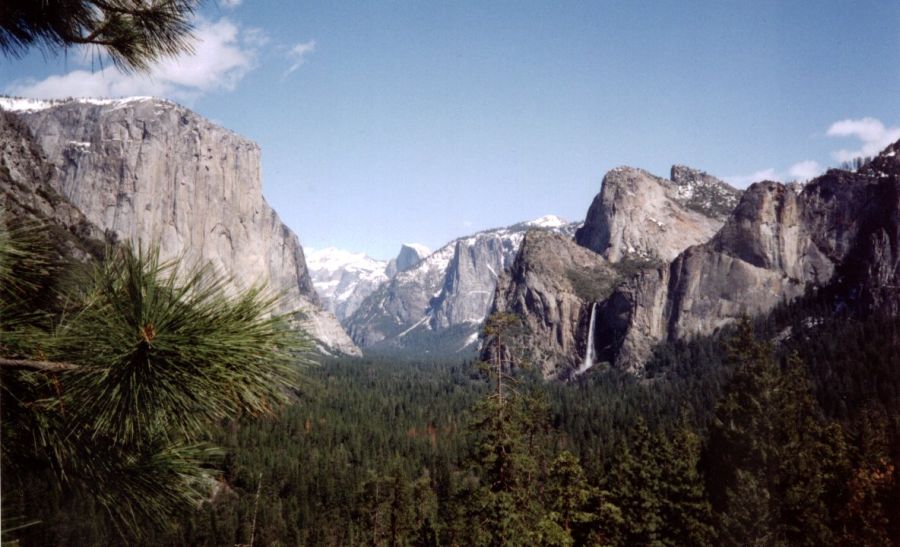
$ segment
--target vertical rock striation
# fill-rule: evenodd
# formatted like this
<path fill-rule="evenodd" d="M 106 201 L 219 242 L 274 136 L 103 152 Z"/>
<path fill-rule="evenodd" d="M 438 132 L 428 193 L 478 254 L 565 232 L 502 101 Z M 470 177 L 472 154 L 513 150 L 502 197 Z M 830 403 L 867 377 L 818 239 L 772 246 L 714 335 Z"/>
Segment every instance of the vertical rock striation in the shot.
<path fill-rule="evenodd" d="M 621 167 L 606 173 L 600 193 L 592 201 L 583 226 L 575 233 L 575 241 L 528 233 L 510 274 L 499 281 L 492 311 L 511 311 L 523 317 L 531 332 L 520 342 L 527 354 L 540 365 L 546 377 L 568 377 L 583 367 L 588 341 L 594 336 L 596 349 L 602 347 L 601 327 L 614 328 L 614 320 L 603 317 L 615 311 L 605 302 L 617 286 L 643 271 L 653 271 L 661 264 L 672 260 L 688 247 L 707 241 L 715 235 L 736 203 L 740 192 L 704 172 L 682 166 L 674 166 L 671 181 L 654 176 L 640 169 Z M 607 350 L 596 354 L 598 362 L 613 361 L 615 354 Z M 596 304 L 595 328 L 591 331 L 591 317 Z M 483 357 L 490 357 L 491 348 L 483 348 Z"/>
<path fill-rule="evenodd" d="M 522 317 L 526 327 L 524 335 L 514 343 L 520 356 L 539 368 L 546 378 L 565 378 L 579 368 L 587 351 L 591 311 L 594 303 L 604 299 L 621 280 L 621 273 L 616 265 L 564 236 L 548 232 L 534 230 L 527 233 L 510 271 L 501 275 L 491 312 L 510 312 Z M 487 346 L 482 349 L 482 358 L 490 361 L 494 348 Z"/>
<path fill-rule="evenodd" d="M 549 216 L 494 230 L 488 230 L 454 240 L 405 270 L 398 273 L 369 296 L 345 323 L 354 341 L 361 346 L 381 350 L 410 350 L 434 353 L 452 353 L 476 347 L 480 327 L 493 302 L 498 280 L 512 265 L 526 231 L 533 229 L 572 234 L 574 226 L 557 217 Z"/>
<path fill-rule="evenodd" d="M 803 187 L 772 182 L 755 183 L 747 190 L 727 223 L 710 242 L 687 249 L 668 265 L 641 274 L 617 290 L 602 306 L 603 323 L 598 329 L 607 357 L 623 367 L 638 372 L 656 342 L 707 334 L 743 315 L 762 314 L 811 290 L 828 288 L 835 293 L 835 305 L 860 311 L 897 314 L 900 307 L 900 143 L 896 143 L 857 172 L 831 170 Z"/>
<path fill-rule="evenodd" d="M 118 240 L 158 241 L 163 256 L 206 262 L 232 276 L 234 285 L 240 289 L 262 281 L 284 294 L 281 311 L 301 311 L 307 329 L 325 350 L 354 354 L 359 352 L 332 315 L 322 309 L 308 273 L 302 249 L 296 235 L 284 225 L 262 196 L 260 173 L 260 152 L 257 145 L 172 102 L 150 98 L 113 100 L 72 100 L 49 103 L 1 99 L 0 108 L 14 112 L 30 131 L 39 149 L 54 168 L 48 184 L 82 212 L 87 220 Z"/>

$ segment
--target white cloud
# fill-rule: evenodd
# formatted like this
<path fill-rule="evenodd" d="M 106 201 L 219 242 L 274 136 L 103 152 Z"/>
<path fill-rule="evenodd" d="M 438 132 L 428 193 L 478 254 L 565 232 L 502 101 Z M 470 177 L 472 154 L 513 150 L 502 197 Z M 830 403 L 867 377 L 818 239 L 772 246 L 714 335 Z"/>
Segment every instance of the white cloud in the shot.
<path fill-rule="evenodd" d="M 746 187 L 755 182 L 766 180 L 781 181 L 782 177 L 772 168 L 761 170 L 748 175 L 737 175 L 724 177 L 723 180 L 724 180 L 733 186 L 740 188 Z"/>
<path fill-rule="evenodd" d="M 842 149 L 831 153 L 837 161 L 849 161 L 858 157 L 875 156 L 888 145 L 900 139 L 900 127 L 887 127 L 880 120 L 869 117 L 858 119 L 847 119 L 836 122 L 830 126 L 826 134 L 832 137 L 852 137 L 860 140 L 860 147 L 855 150 Z"/>
<path fill-rule="evenodd" d="M 138 95 L 163 96 L 185 101 L 190 101 L 210 91 L 234 89 L 237 84 L 255 65 L 258 47 L 266 41 L 265 35 L 258 28 L 244 31 L 226 18 L 213 22 L 200 19 L 196 22 L 194 49 L 192 53 L 162 60 L 153 65 L 148 74 L 126 74 L 110 67 L 97 71 L 75 70 L 62 75 L 54 75 L 39 81 L 31 79 L 13 82 L 4 89 L 4 93 L 34 98 L 83 97 L 116 97 Z"/>
<path fill-rule="evenodd" d="M 219 0 L 222 5 L 227 8 L 234 8 L 238 6 L 242 3 L 242 0 Z"/>
<path fill-rule="evenodd" d="M 788 169 L 787 173 L 789 179 L 804 181 L 809 180 L 817 176 L 823 172 L 823 168 L 816 161 L 810 160 L 806 160 L 794 164 Z"/>
<path fill-rule="evenodd" d="M 284 72 L 283 77 L 286 77 L 295 71 L 303 65 L 310 54 L 315 51 L 316 44 L 315 40 L 310 40 L 303 43 L 299 43 L 295 45 L 287 51 L 286 56 L 292 63 L 290 67 Z"/>
<path fill-rule="evenodd" d="M 830 153 L 834 159 L 841 162 L 849 161 L 855 158 L 875 156 L 888 146 L 900 139 L 900 127 L 888 127 L 878 119 L 869 117 L 858 119 L 846 119 L 834 123 L 828 128 L 826 135 L 830 137 L 855 138 L 859 141 L 859 148 L 854 150 L 842 149 Z M 792 165 L 785 171 L 779 171 L 773 168 L 764 169 L 748 175 L 736 175 L 723 178 L 735 187 L 746 187 L 753 183 L 764 180 L 783 181 L 807 181 L 823 173 L 825 169 L 818 162 L 811 160 L 803 160 Z"/>
<path fill-rule="evenodd" d="M 758 171 L 748 175 L 737 175 L 724 177 L 724 180 L 733 186 L 740 188 L 746 187 L 754 183 L 766 180 L 779 182 L 802 181 L 807 181 L 817 176 L 823 172 L 823 168 L 816 161 L 810 160 L 805 160 L 792 165 L 784 172 L 771 168 Z"/>

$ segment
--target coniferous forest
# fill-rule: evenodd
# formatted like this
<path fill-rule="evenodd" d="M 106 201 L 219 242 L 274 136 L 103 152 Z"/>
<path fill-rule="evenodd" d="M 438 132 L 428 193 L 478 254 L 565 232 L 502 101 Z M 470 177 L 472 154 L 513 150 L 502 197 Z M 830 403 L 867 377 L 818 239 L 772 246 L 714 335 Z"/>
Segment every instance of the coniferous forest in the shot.
<path fill-rule="evenodd" d="M 185 545 L 891 545 L 900 537 L 900 486 L 895 478 L 900 457 L 900 365 L 896 351 L 900 320 L 876 316 L 865 320 L 828 312 L 820 297 L 781 307 L 763 319 L 746 320 L 713 336 L 659 347 L 643 378 L 601 367 L 571 383 L 545 382 L 533 371 L 512 362 L 328 360 L 293 367 L 280 404 L 263 412 L 251 405 L 259 385 L 238 396 L 245 408 L 222 402 L 230 411 L 197 417 L 178 411 L 193 405 L 179 402 L 117 424 L 123 408 L 91 407 L 89 452 L 74 447 L 85 440 L 49 441 L 50 453 L 35 448 L 22 458 L 23 434 L 60 434 L 54 424 L 38 423 L 23 431 L 22 418 L 38 405 L 42 421 L 85 414 L 53 407 L 48 401 L 98 400 L 78 390 L 119 392 L 124 384 L 89 375 L 68 383 L 63 372 L 41 386 L 45 371 L 4 370 L 4 520 L 4 540 L 29 545 L 171 544 Z M 126 253 L 93 273 L 102 293 L 144 295 L 145 310 L 172 305 L 163 293 L 179 289 L 154 279 L 165 267 L 154 257 Z M 141 479 L 165 481 L 174 471 L 205 494 L 186 500 L 172 500 Z M 493 316 L 485 326 L 485 337 L 500 339 L 516 318 Z M 58 316 L 64 331 L 101 319 L 87 303 L 72 326 Z M 35 343 L 32 333 L 7 325 L 7 343 Z M 105 469 L 99 460 L 115 456 L 135 463 L 135 469 Z M 177 450 L 215 451 L 178 470 L 186 460 Z M 140 405 L 137 395 L 123 393 L 121 405 Z M 99 311 L 128 307 L 114 299 Z M 222 338 L 214 342 L 240 347 L 240 342 Z M 113 423 L 95 419 L 106 409 Z M 158 291 L 153 302 L 147 298 L 149 285 Z M 59 352 L 78 352 L 64 343 Z M 58 391 L 71 384 L 72 396 Z"/>
<path fill-rule="evenodd" d="M 5 60 L 32 63 L 32 71 L 4 70 L 0 114 L 0 538 L 2 546 L 251 546 L 900 546 L 900 145 L 895 102 L 878 95 L 896 89 L 896 9 L 888 1 L 847 12 L 845 3 L 816 6 L 647 6 L 623 2 L 533 5 L 400 3 L 378 13 L 379 4 L 245 2 L 238 0 L 0 0 L 0 52 Z M 357 246 L 362 236 L 398 238 L 400 227 L 428 227 L 429 240 L 458 225 L 478 231 L 437 249 L 409 243 L 390 262 L 330 247 L 331 255 L 356 257 L 338 267 L 323 259 L 320 281 L 348 315 L 327 306 L 290 219 Z M 487 224 L 547 198 L 576 199 L 587 172 L 614 161 L 659 161 L 676 153 L 749 175 L 728 176 L 742 191 L 701 170 L 674 164 L 669 180 L 630 166 L 610 170 L 581 223 L 551 215 L 490 230 Z M 285 224 L 263 196 L 260 145 L 210 121 L 219 118 L 268 143 L 282 158 L 266 166 Z M 845 169 L 827 169 L 824 148 L 796 157 L 799 134 L 845 139 L 829 155 Z M 208 119 L 168 99 L 193 102 L 214 91 L 236 98 L 199 103 Z M 255 70 L 250 91 L 240 100 L 239 81 Z M 44 63 L 61 53 L 65 75 Z"/>

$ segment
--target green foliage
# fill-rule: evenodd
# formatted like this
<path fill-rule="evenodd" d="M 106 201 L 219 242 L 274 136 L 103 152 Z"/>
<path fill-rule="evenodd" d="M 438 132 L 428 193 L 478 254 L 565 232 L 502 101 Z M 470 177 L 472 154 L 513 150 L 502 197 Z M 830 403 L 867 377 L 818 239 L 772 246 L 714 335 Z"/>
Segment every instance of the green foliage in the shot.
<path fill-rule="evenodd" d="M 632 545 L 808 544 L 885 545 L 897 536 L 897 425 L 898 405 L 889 388 L 897 383 L 900 371 L 889 351 L 900 325 L 880 318 L 863 321 L 831 316 L 814 324 L 802 321 L 817 304 L 806 302 L 757 324 L 727 329 L 719 336 L 660 347 L 643 380 L 612 370 L 587 374 L 568 385 L 536 381 L 530 371 L 511 366 L 516 347 L 493 367 L 439 362 L 326 361 L 306 372 L 311 388 L 299 395 L 299 403 L 279 409 L 273 417 L 246 417 L 214 429 L 212 441 L 225 449 L 218 495 L 176 518 L 178 528 L 153 537 L 158 544 L 225 545 L 249 542 L 258 476 L 263 476 L 255 534 L 255 544 L 342 545 Z M 51 507 L 53 524 L 22 529 L 34 543 L 99 544 L 122 542 L 102 527 L 102 506 L 50 496 L 40 500 Z M 795 325 L 791 336 L 775 347 L 757 340 L 782 332 L 787 324 Z M 501 407 L 496 378 L 496 370 L 504 372 Z M 35 386 L 53 394 L 52 384 Z M 878 379 L 878 386 L 858 376 Z"/>
<path fill-rule="evenodd" d="M 594 302 L 599 301 L 609 296 L 620 280 L 619 275 L 611 275 L 606 272 L 600 273 L 571 268 L 565 272 L 567 278 L 570 283 L 575 294 L 580 299 L 587 302 Z"/>
<path fill-rule="evenodd" d="M 6 0 L 0 8 L 0 49 L 9 56 L 22 56 L 31 46 L 39 46 L 49 53 L 79 45 L 96 47 L 106 53 L 114 65 L 123 70 L 147 70 L 152 63 L 162 58 L 189 51 L 192 27 L 191 18 L 197 5 L 197 0 L 152 0 L 144 2 L 134 2 L 127 0 L 58 0 L 37 3 L 26 0 Z"/>
<path fill-rule="evenodd" d="M 203 433 L 210 423 L 238 412 L 257 414 L 270 412 L 272 403 L 286 402 L 286 389 L 298 383 L 296 363 L 304 341 L 273 313 L 278 297 L 267 295 L 261 287 L 252 288 L 234 297 L 227 296 L 227 278 L 214 274 L 208 266 L 181 272 L 176 261 L 161 262 L 157 248 L 146 251 L 125 246 L 93 271 L 79 300 L 85 304 L 66 317 L 55 333 L 51 358 L 79 363 L 68 386 L 70 396 L 84 403 L 77 407 L 79 419 L 89 424 L 95 433 L 111 437 L 116 443 L 135 444 L 155 434 L 162 423 L 189 440 Z"/>
<path fill-rule="evenodd" d="M 0 207 L 0 354 L 17 357 L 26 356 L 36 348 L 41 346 L 44 337 L 40 327 L 46 324 L 48 317 L 46 310 L 47 305 L 45 294 L 55 267 L 47 257 L 47 243 L 44 230 L 39 226 L 31 223 L 16 223 Z"/>
<path fill-rule="evenodd" d="M 654 449 L 655 441 L 643 420 L 639 419 L 636 425 L 629 443 L 622 446 L 608 479 L 608 485 L 613 503 L 621 509 L 625 526 L 619 533 L 626 545 L 654 545 L 660 543 L 659 537 L 663 523 L 661 513 L 661 484 L 662 478 L 659 458 Z"/>
<path fill-rule="evenodd" d="M 2 341 L 2 459 L 5 491 L 17 494 L 4 496 L 4 517 L 11 515 L 53 522 L 55 516 L 32 504 L 27 487 L 44 481 L 60 492 L 60 504 L 92 502 L 105 512 L 119 533 L 138 538 L 156 529 L 170 527 L 182 512 L 195 508 L 210 495 L 216 470 L 210 466 L 222 458 L 222 451 L 206 443 L 210 428 L 223 418 L 240 414 L 270 414 L 274 405 L 287 401 L 287 389 L 297 384 L 297 368 L 307 343 L 271 312 L 276 300 L 257 288 L 229 297 L 224 279 L 201 267 L 182 274 L 173 262 L 161 264 L 157 251 L 136 251 L 127 246 L 117 250 L 81 284 L 82 290 L 66 296 L 68 310 L 59 316 L 44 311 L 30 327 L 38 332 L 41 345 L 9 344 L 10 323 L 1 321 Z M 24 308 L 35 306 L 34 285 L 22 284 L 3 294 L 13 294 Z M 15 271 L 29 271 L 28 253 L 19 253 Z M 43 524 L 23 530 L 24 534 L 40 535 Z M 85 534 L 102 533 L 95 528 Z"/>

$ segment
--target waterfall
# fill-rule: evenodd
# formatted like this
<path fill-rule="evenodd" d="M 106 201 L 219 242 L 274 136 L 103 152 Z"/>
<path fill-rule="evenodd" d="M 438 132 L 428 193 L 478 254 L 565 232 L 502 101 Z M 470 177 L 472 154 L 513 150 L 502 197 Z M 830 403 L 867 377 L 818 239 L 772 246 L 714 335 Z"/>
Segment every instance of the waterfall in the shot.
<path fill-rule="evenodd" d="M 582 374 L 592 367 L 594 363 L 594 331 L 595 325 L 596 303 L 593 303 L 589 324 L 587 346 L 583 363 L 576 372 L 576 374 Z"/>

